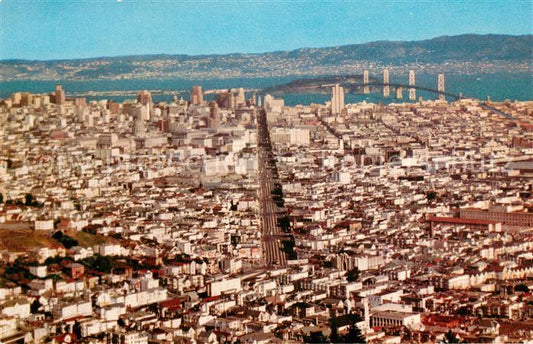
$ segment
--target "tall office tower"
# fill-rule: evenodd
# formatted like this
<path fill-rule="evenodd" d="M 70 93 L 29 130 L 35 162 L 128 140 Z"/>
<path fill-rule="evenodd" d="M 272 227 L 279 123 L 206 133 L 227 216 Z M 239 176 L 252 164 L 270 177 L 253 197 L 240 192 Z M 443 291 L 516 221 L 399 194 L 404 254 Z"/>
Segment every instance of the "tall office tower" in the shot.
<path fill-rule="evenodd" d="M 33 94 L 27 92 L 23 92 L 21 96 L 20 105 L 23 106 L 27 106 L 32 105 L 34 97 Z"/>
<path fill-rule="evenodd" d="M 439 74 L 438 77 L 438 86 L 439 96 L 439 100 L 445 100 L 445 95 L 442 93 L 439 92 L 445 92 L 445 78 L 444 74 Z"/>
<path fill-rule="evenodd" d="M 398 99 L 402 99 L 403 97 L 403 91 L 402 87 L 397 87 L 396 92 L 396 98 Z"/>
<path fill-rule="evenodd" d="M 388 69 L 385 69 L 383 72 L 383 84 L 385 84 L 383 88 L 383 97 L 389 97 L 390 95 L 390 86 L 388 85 L 389 83 L 389 73 Z"/>
<path fill-rule="evenodd" d="M 191 98 L 190 98 L 192 106 L 193 105 L 201 105 L 203 102 L 203 94 L 202 87 L 200 86 L 193 86 L 191 94 Z"/>
<path fill-rule="evenodd" d="M 414 86 L 415 84 L 415 72 L 414 70 L 410 70 L 409 73 L 409 84 L 410 86 Z M 410 88 L 409 91 L 409 100 L 413 100 L 412 101 L 416 100 L 416 89 L 414 88 Z"/>
<path fill-rule="evenodd" d="M 208 128 L 213 129 L 218 129 L 220 126 L 220 119 L 219 108 L 216 102 L 211 102 L 210 105 L 210 116 L 208 120 Z"/>
<path fill-rule="evenodd" d="M 271 108 L 271 105 L 273 97 L 269 94 L 268 94 L 264 96 L 264 108 L 267 109 Z"/>
<path fill-rule="evenodd" d="M 369 85 L 368 87 L 369 79 L 369 74 L 368 70 L 365 70 L 363 73 L 363 82 L 364 86 L 363 91 L 364 94 L 369 94 Z"/>
<path fill-rule="evenodd" d="M 13 93 L 11 98 L 12 100 L 12 104 L 15 105 L 20 105 L 21 100 L 22 96 L 23 95 L 19 92 L 15 92 L 17 93 Z"/>
<path fill-rule="evenodd" d="M 151 93 L 145 90 L 139 92 L 137 98 L 137 102 L 142 104 L 145 105 L 146 105 L 153 102 L 152 101 Z"/>
<path fill-rule="evenodd" d="M 137 138 L 141 138 L 145 137 L 146 129 L 142 115 L 138 114 L 136 117 L 134 124 L 134 136 Z"/>
<path fill-rule="evenodd" d="M 236 108 L 242 105 L 244 105 L 246 104 L 244 88 L 243 89 L 242 87 L 237 89 L 234 96 L 235 98 L 235 105 L 234 107 Z"/>
<path fill-rule="evenodd" d="M 149 120 L 151 117 L 152 112 L 153 114 L 153 104 L 152 100 L 151 93 L 145 90 L 139 92 L 137 98 L 137 103 L 142 104 L 142 105 L 147 107 L 148 110 L 146 119 Z"/>
<path fill-rule="evenodd" d="M 344 108 L 344 89 L 338 84 L 336 84 L 336 85 L 332 87 L 331 108 L 331 114 L 340 114 Z"/>
<path fill-rule="evenodd" d="M 60 84 L 57 84 L 55 90 L 55 104 L 57 105 L 61 105 L 65 103 L 65 92 Z"/>

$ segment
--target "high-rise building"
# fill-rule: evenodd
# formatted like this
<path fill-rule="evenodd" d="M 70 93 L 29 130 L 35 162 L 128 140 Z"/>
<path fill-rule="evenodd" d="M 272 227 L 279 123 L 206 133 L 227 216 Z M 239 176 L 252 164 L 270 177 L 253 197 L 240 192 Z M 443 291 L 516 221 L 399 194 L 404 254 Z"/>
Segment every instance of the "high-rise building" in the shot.
<path fill-rule="evenodd" d="M 220 117 L 219 108 L 216 102 L 211 102 L 210 105 L 210 116 L 208 119 L 208 127 L 211 129 L 218 129 L 220 126 Z"/>
<path fill-rule="evenodd" d="M 137 103 L 141 104 L 147 108 L 146 118 L 143 119 L 150 120 L 151 117 L 153 112 L 153 105 L 151 93 L 145 90 L 138 92 L 137 101 Z"/>
<path fill-rule="evenodd" d="M 86 98 L 84 97 L 80 97 L 78 98 L 74 98 L 74 106 L 83 107 L 85 107 L 87 105 Z"/>
<path fill-rule="evenodd" d="M 438 86 L 439 96 L 439 100 L 445 100 L 445 95 L 442 93 L 445 92 L 445 78 L 444 74 L 439 74 L 438 77 Z"/>
<path fill-rule="evenodd" d="M 281 113 L 284 106 L 284 100 L 282 99 L 277 99 L 269 94 L 266 94 L 264 98 L 264 107 L 267 112 L 274 112 Z"/>
<path fill-rule="evenodd" d="M 409 84 L 410 86 L 414 86 L 415 84 L 415 72 L 414 70 L 410 70 L 409 73 Z M 412 87 L 412 88 L 409 89 L 409 100 L 413 100 L 412 101 L 416 100 L 416 89 Z"/>
<path fill-rule="evenodd" d="M 107 108 L 108 108 L 111 114 L 118 114 L 121 112 L 120 103 L 115 102 L 111 100 L 107 102 Z"/>
<path fill-rule="evenodd" d="M 203 94 L 202 87 L 200 86 L 193 86 L 190 100 L 192 105 L 201 105 L 203 102 Z"/>
<path fill-rule="evenodd" d="M 32 105 L 34 97 L 33 94 L 27 92 L 23 92 L 25 93 L 22 93 L 20 103 L 21 106 L 28 106 Z"/>
<path fill-rule="evenodd" d="M 234 92 L 234 97 L 235 101 L 234 108 L 236 108 L 240 106 L 246 105 L 245 95 L 244 88 L 239 88 L 234 90 L 232 89 L 233 94 Z"/>
<path fill-rule="evenodd" d="M 343 87 L 338 84 L 337 84 L 332 87 L 331 108 L 331 114 L 340 114 L 344 108 L 344 91 Z"/>
<path fill-rule="evenodd" d="M 390 93 L 389 78 L 389 70 L 387 69 L 386 68 L 383 72 L 383 85 L 384 83 L 383 90 L 383 97 L 389 97 Z"/>
<path fill-rule="evenodd" d="M 267 109 L 271 107 L 271 103 L 273 98 L 270 94 L 268 94 L 264 96 L 264 105 L 265 109 Z"/>
<path fill-rule="evenodd" d="M 57 84 L 55 90 L 55 104 L 58 105 L 62 105 L 65 103 L 66 95 L 65 97 L 65 92 L 60 84 Z"/>
<path fill-rule="evenodd" d="M 217 104 L 220 108 L 229 109 L 233 108 L 235 101 L 233 92 L 229 91 L 224 91 L 222 92 L 218 92 L 216 95 L 216 100 Z"/>
<path fill-rule="evenodd" d="M 137 138 L 141 138 L 145 137 L 146 132 L 146 128 L 143 120 L 141 115 L 137 115 L 134 124 L 134 136 Z"/>
<path fill-rule="evenodd" d="M 21 100 L 22 96 L 23 95 L 19 92 L 15 92 L 17 93 L 13 93 L 11 98 L 12 100 L 13 105 L 20 105 Z"/>
<path fill-rule="evenodd" d="M 142 104 L 144 105 L 151 104 L 152 102 L 152 100 L 151 93 L 145 90 L 139 92 L 137 98 L 137 102 Z"/>

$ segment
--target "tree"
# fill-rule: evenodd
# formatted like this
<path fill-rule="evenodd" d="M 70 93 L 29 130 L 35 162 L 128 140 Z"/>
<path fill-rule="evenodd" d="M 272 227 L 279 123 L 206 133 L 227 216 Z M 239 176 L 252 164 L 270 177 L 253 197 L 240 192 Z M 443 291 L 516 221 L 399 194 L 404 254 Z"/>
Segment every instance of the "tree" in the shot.
<path fill-rule="evenodd" d="M 31 206 L 33 202 L 33 195 L 31 194 L 26 194 L 25 197 L 25 205 L 27 206 Z"/>
<path fill-rule="evenodd" d="M 460 306 L 455 312 L 455 314 L 462 316 L 467 316 L 471 314 L 471 311 L 469 307 L 465 306 Z"/>
<path fill-rule="evenodd" d="M 56 231 L 52 236 L 52 238 L 60 242 L 65 248 L 69 249 L 73 247 L 78 245 L 78 241 L 74 239 L 69 236 L 65 235 L 60 231 Z"/>
<path fill-rule="evenodd" d="M 31 303 L 30 308 L 30 312 L 33 314 L 37 313 L 40 307 L 41 307 L 41 303 L 37 300 L 39 299 L 36 299 Z"/>
<path fill-rule="evenodd" d="M 426 193 L 427 199 L 430 201 L 436 199 L 437 195 L 438 194 L 434 191 L 430 191 Z"/>
<path fill-rule="evenodd" d="M 294 237 L 291 236 L 290 239 L 282 241 L 283 248 L 282 248 L 285 254 L 286 253 L 287 255 L 289 260 L 292 260 L 297 259 L 297 255 L 294 249 L 295 244 Z"/>
<path fill-rule="evenodd" d="M 310 335 L 304 337 L 304 343 L 313 343 L 317 344 L 322 343 L 328 343 L 328 337 L 324 336 L 322 332 L 323 331 L 314 331 L 310 333 Z"/>
<path fill-rule="evenodd" d="M 58 241 L 61 241 L 63 237 L 63 235 L 62 231 L 59 231 L 55 232 L 52 236 L 52 238 Z"/>
<path fill-rule="evenodd" d="M 450 330 L 445 334 L 444 342 L 442 343 L 460 343 L 460 342 L 456 337 L 454 333 Z"/>
<path fill-rule="evenodd" d="M 358 280 L 359 278 L 360 272 L 358 268 L 359 267 L 354 267 L 354 268 L 348 271 L 346 275 L 347 277 L 348 282 L 353 282 Z"/>
<path fill-rule="evenodd" d="M 278 224 L 281 228 L 283 232 L 290 232 L 290 227 L 291 225 L 289 217 L 286 215 L 284 215 L 284 216 L 278 219 Z"/>
<path fill-rule="evenodd" d="M 529 287 L 524 284 L 518 284 L 514 287 L 514 291 L 517 292 L 521 292 L 528 293 L 529 291 Z"/>
<path fill-rule="evenodd" d="M 331 330 L 330 338 L 329 339 L 331 343 L 340 343 L 341 341 L 341 339 L 338 333 L 338 326 L 336 317 L 332 317 L 330 322 Z"/>
<path fill-rule="evenodd" d="M 2 193 L 0 193 L 0 204 L 4 202 L 4 197 Z"/>
<path fill-rule="evenodd" d="M 348 333 L 344 336 L 341 338 L 342 342 L 347 343 L 361 343 L 366 344 L 366 339 L 362 334 L 359 328 L 354 324 L 352 324 L 349 329 Z"/>
<path fill-rule="evenodd" d="M 81 324 L 76 320 L 72 328 L 72 332 L 76 335 L 76 337 L 78 340 L 82 338 L 82 331 Z"/>
<path fill-rule="evenodd" d="M 89 268 L 95 270 L 106 273 L 110 273 L 111 271 L 114 267 L 113 262 L 111 258 L 107 256 L 96 255 L 85 259 L 81 262 Z"/>
<path fill-rule="evenodd" d="M 113 268 L 113 263 L 109 257 L 105 256 L 101 256 L 99 255 L 96 260 L 93 266 L 96 270 L 101 271 L 106 273 L 110 273 Z"/>

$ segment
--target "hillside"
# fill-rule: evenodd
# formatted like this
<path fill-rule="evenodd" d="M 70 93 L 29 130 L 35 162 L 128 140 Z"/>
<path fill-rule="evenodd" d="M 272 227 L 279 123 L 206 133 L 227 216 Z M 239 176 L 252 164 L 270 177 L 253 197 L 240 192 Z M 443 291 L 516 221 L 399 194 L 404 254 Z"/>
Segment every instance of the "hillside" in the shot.
<path fill-rule="evenodd" d="M 0 62 L 0 80 L 18 80 L 31 79 L 54 80 L 66 79 L 73 80 L 161 78 L 197 78 L 264 77 L 285 75 L 319 75 L 349 73 L 356 69 L 382 65 L 395 66 L 403 66 L 416 63 L 419 69 L 428 64 L 442 64 L 446 62 L 459 66 L 466 62 L 473 63 L 469 68 L 485 68 L 488 62 L 497 61 L 503 66 L 508 66 L 525 63 L 527 68 L 531 63 L 533 55 L 533 35 L 514 36 L 506 35 L 481 35 L 468 34 L 456 36 L 446 36 L 420 41 L 384 41 L 325 48 L 304 48 L 291 51 L 281 51 L 256 54 L 200 55 L 196 56 L 182 55 L 148 55 L 92 58 L 88 59 L 44 61 L 6 60 Z"/>
<path fill-rule="evenodd" d="M 31 224 L 12 226 L 8 224 L 1 224 L 0 229 L 5 235 L 0 236 L 0 250 L 7 250 L 16 252 L 25 251 L 30 251 L 36 248 L 45 247 L 62 247 L 61 243 L 53 238 L 47 233 L 33 230 Z M 112 243 L 119 242 L 115 239 L 110 237 L 100 235 L 96 235 L 81 231 L 67 231 L 65 234 L 76 240 L 81 247 L 92 247 L 97 244 Z"/>

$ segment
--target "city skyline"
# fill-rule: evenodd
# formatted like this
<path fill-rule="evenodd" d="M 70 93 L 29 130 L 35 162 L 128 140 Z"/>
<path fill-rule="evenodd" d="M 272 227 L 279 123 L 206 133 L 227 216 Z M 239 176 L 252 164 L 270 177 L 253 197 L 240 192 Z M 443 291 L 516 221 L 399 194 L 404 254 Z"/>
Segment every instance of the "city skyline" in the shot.
<path fill-rule="evenodd" d="M 496 343 L 533 343 L 533 0 L 455 0 L 273 0 L 0 0 L 0 233 L 0 343 L 179 344 L 265 344 L 348 343 L 371 344 Z"/>
<path fill-rule="evenodd" d="M 197 3 L 174 1 L 141 2 L 137 1 L 81 1 L 71 2 L 52 0 L 36 2 L 5 0 L 0 3 L 0 60 L 13 59 L 48 60 L 165 53 L 194 55 L 203 54 L 256 53 L 312 47 L 327 47 L 385 40 L 402 41 L 422 40 L 440 36 L 470 33 L 523 35 L 532 33 L 532 3 L 528 1 L 420 2 L 396 1 L 362 2 L 289 2 L 279 1 L 272 4 L 264 2 L 231 2 L 204 1 Z"/>

